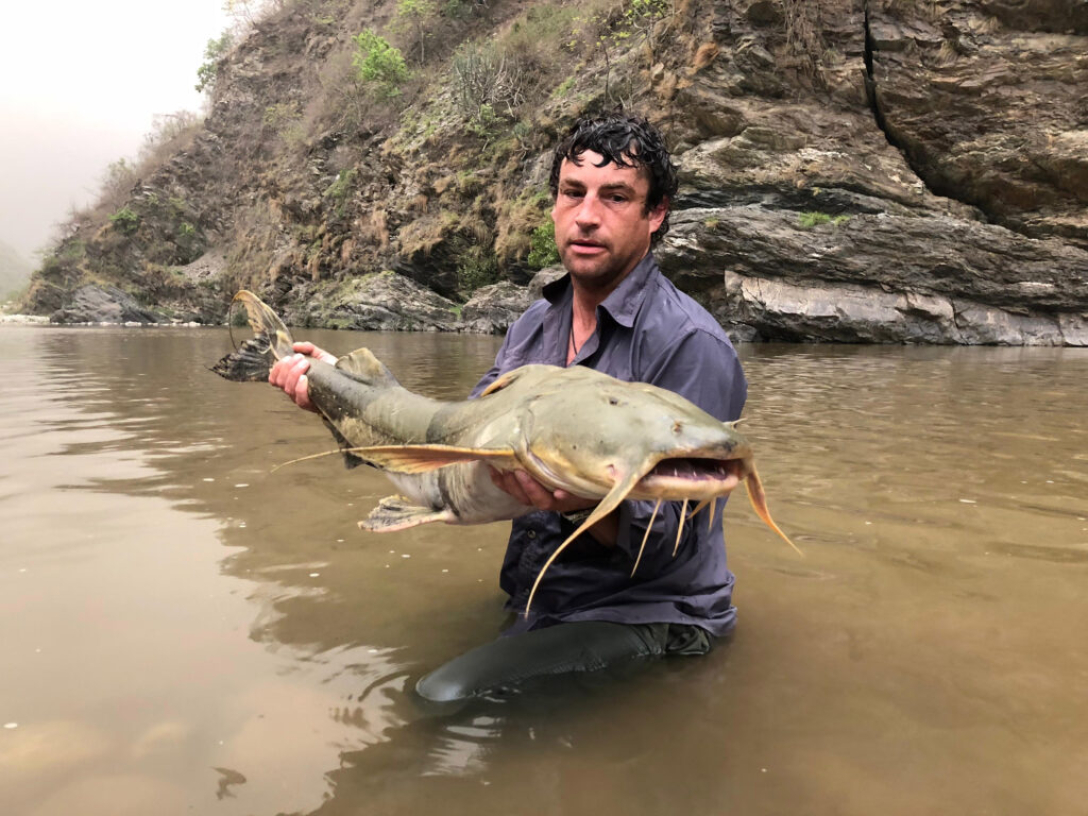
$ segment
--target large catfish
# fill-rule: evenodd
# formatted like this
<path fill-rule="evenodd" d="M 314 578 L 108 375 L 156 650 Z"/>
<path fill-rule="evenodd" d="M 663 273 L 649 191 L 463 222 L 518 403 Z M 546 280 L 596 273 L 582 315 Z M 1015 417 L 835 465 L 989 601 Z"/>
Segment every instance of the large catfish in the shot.
<path fill-rule="evenodd" d="M 334 365 L 314 359 L 308 371 L 309 397 L 333 431 L 350 463 L 371 465 L 383 471 L 405 495 L 385 498 L 359 527 L 374 532 L 396 531 L 427 523 L 475 524 L 510 519 L 533 511 L 493 485 L 487 468 L 525 470 L 545 486 L 600 501 L 583 523 L 552 555 L 535 581 L 529 604 L 545 571 L 568 544 L 626 500 L 684 500 L 681 523 L 689 500 L 699 502 L 692 515 L 709 504 L 712 524 L 714 499 L 728 495 L 742 480 L 758 517 L 794 547 L 770 517 L 750 446 L 732 423 L 723 423 L 675 393 L 648 384 L 624 382 L 587 367 L 524 366 L 500 376 L 476 399 L 457 402 L 438 401 L 406 390 L 367 348 L 339 358 Z M 236 381 L 266 379 L 274 361 L 293 354 L 291 334 L 277 315 L 251 292 L 241 290 L 234 299 L 244 307 L 255 336 L 212 368 L 217 374 Z"/>

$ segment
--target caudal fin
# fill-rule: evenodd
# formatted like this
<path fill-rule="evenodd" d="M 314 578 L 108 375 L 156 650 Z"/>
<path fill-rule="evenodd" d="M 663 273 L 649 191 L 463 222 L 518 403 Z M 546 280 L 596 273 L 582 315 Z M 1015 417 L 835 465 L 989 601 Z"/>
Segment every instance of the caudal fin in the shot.
<path fill-rule="evenodd" d="M 286 326 L 273 310 L 251 292 L 242 289 L 235 296 L 232 303 L 232 314 L 235 305 L 240 304 L 245 310 L 248 322 L 254 333 L 254 337 L 245 341 L 232 353 L 225 356 L 210 369 L 228 380 L 237 381 L 255 381 L 266 380 L 273 364 L 278 360 L 293 353 L 293 339 Z"/>

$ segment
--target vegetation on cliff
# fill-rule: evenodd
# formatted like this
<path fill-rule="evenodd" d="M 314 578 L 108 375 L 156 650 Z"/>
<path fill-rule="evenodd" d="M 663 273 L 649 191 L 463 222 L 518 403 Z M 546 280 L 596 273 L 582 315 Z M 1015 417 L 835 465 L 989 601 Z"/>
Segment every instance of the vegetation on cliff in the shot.
<path fill-rule="evenodd" d="M 404 279 L 381 294 L 390 301 L 418 298 L 424 319 L 382 317 L 389 328 L 457 328 L 464 302 L 481 290 L 509 294 L 555 258 L 548 231 L 548 151 L 576 115 L 622 107 L 647 114 L 667 132 L 682 170 L 677 226 L 659 253 L 664 268 L 740 337 L 967 342 L 1088 342 L 1088 245 L 1085 87 L 1088 22 L 1073 0 L 1038 0 L 1008 8 L 997 0 L 744 0 L 728 3 L 712 0 L 444 0 L 279 0 L 254 17 L 246 30 L 211 42 L 196 80 L 209 92 L 208 116 L 164 119 L 138 161 L 111 166 L 97 207 L 73 217 L 33 281 L 27 305 L 42 314 L 62 309 L 87 285 L 116 286 L 153 311 L 175 319 L 220 320 L 232 291 L 245 286 L 309 324 L 368 327 L 360 299 L 382 281 L 356 287 L 352 281 L 385 271 Z M 762 288 L 737 284 L 736 274 L 793 287 L 809 305 L 760 300 Z M 807 308 L 845 290 L 851 315 Z M 849 265 L 819 262 L 847 242 L 854 254 Z M 1044 320 L 1053 330 L 1025 329 L 1021 319 Z M 888 307 L 882 296 L 903 294 L 906 307 Z M 896 233 L 926 246 L 896 245 Z M 996 280 L 983 280 L 980 269 L 999 269 Z M 893 323 L 881 333 L 864 326 Z M 923 310 L 908 303 L 942 303 Z M 502 329 L 496 317 L 483 330 Z"/>

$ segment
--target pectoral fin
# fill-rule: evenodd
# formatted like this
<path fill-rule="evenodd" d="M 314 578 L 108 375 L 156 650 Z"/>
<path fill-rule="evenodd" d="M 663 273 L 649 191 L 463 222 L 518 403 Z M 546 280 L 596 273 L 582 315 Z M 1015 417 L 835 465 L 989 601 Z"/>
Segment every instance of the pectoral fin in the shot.
<path fill-rule="evenodd" d="M 523 375 L 523 367 L 506 372 L 498 377 L 481 392 L 480 396 L 483 397 L 501 390 L 509 385 Z"/>
<path fill-rule="evenodd" d="M 586 530 L 600 521 L 618 507 L 635 486 L 643 474 L 638 472 L 634 472 L 616 484 L 612 489 L 602 500 L 587 519 L 555 550 L 540 570 L 531 590 L 526 604 L 525 615 L 527 616 L 537 589 L 545 573 L 560 554 L 568 545 Z"/>
<path fill-rule="evenodd" d="M 375 509 L 371 511 L 366 520 L 358 522 L 359 527 L 370 532 L 392 532 L 407 529 L 429 523 L 450 521 L 454 519 L 453 513 L 447 509 L 438 511 L 412 504 L 402 496 L 390 496 L 381 500 Z"/>
<path fill-rule="evenodd" d="M 517 466 L 513 449 L 494 449 L 470 448 L 442 445 L 389 445 L 346 449 L 351 453 L 384 470 L 398 473 L 415 474 L 427 472 L 454 464 L 477 461 L 487 461 L 498 467 L 511 469 Z"/>

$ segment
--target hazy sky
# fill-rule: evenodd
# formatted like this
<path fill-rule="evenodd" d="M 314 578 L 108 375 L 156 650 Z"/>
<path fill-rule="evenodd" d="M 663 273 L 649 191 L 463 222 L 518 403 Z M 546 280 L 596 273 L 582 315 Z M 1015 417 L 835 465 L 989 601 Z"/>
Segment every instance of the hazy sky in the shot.
<path fill-rule="evenodd" d="M 4 43 L 0 51 L 0 238 L 32 261 L 34 251 L 42 246 L 72 204 L 88 204 L 107 165 L 120 157 L 134 157 L 155 116 L 183 109 L 199 110 L 203 99 L 194 89 L 207 40 L 220 35 L 229 22 L 222 10 L 222 0 L 192 0 L 171 4 L 142 0 L 47 0 L 40 2 L 7 4 L 0 17 Z"/>

